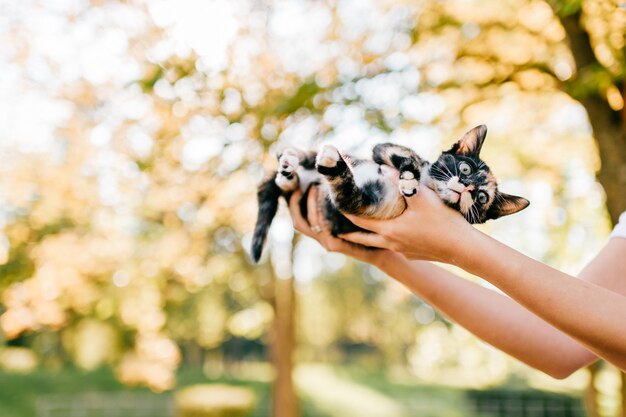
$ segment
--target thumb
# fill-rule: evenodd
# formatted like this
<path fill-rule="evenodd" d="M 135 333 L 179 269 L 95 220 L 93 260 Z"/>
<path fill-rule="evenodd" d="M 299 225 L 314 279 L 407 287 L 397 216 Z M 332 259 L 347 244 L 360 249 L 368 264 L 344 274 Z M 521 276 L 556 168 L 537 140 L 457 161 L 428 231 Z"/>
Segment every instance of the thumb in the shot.
<path fill-rule="evenodd" d="M 385 249 L 389 248 L 389 244 L 386 239 L 382 236 L 374 233 L 360 232 L 354 232 L 346 234 L 338 236 L 342 239 L 345 240 L 368 247 L 379 248 Z"/>
<path fill-rule="evenodd" d="M 381 225 L 382 221 L 373 219 L 366 218 L 344 213 L 342 213 L 347 219 L 356 225 L 366 230 L 376 232 L 380 232 L 382 224 Z"/>

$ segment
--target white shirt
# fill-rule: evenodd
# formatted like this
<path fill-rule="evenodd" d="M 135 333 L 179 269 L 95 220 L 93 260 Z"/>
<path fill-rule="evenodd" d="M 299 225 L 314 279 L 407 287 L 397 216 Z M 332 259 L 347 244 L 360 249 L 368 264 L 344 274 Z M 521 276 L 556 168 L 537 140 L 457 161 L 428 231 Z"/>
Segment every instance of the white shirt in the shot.
<path fill-rule="evenodd" d="M 610 238 L 617 237 L 622 238 L 626 238 L 626 212 L 625 212 L 620 215 L 618 223 L 614 228 L 610 235 Z"/>

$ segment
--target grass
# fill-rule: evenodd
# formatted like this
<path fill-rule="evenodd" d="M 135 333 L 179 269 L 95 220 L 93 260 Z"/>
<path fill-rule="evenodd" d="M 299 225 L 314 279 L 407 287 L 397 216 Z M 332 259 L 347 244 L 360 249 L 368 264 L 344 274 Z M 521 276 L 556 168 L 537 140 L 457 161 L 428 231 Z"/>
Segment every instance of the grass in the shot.
<path fill-rule="evenodd" d="M 365 372 L 359 369 L 344 367 L 336 368 L 320 365 L 308 365 L 299 367 L 295 374 L 295 382 L 301 398 L 302 417 L 408 417 L 412 416 L 429 417 L 477 417 L 471 412 L 465 391 L 456 388 L 422 385 L 413 380 L 406 382 L 394 382 L 379 373 Z M 59 372 L 40 370 L 30 374 L 0 373 L 0 417 L 37 417 L 37 400 L 43 396 L 58 396 L 65 402 L 82 401 L 84 405 L 92 402 L 88 393 L 98 392 L 116 395 L 123 392 L 128 398 L 139 397 L 146 399 L 158 412 L 150 414 L 151 417 L 168 417 L 172 414 L 165 405 L 171 404 L 171 393 L 155 394 L 146 389 L 124 387 L 115 378 L 110 370 L 104 369 L 93 372 L 86 372 L 75 369 L 64 369 Z M 269 415 L 270 384 L 261 378 L 232 378 L 224 377 L 208 379 L 200 370 L 181 370 L 178 376 L 178 387 L 201 383 L 216 382 L 249 387 L 255 391 L 260 401 L 253 417 L 265 417 Z M 95 411 L 88 414 L 75 414 L 81 417 L 98 417 L 102 415 Z M 130 408 L 122 417 L 135 417 Z M 57 415 L 67 417 L 66 411 Z"/>

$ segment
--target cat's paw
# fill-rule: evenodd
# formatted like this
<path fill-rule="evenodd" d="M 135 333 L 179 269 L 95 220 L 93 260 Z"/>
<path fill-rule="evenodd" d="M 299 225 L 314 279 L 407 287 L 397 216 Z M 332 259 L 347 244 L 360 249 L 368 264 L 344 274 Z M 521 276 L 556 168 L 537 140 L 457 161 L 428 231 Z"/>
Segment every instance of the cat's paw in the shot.
<path fill-rule="evenodd" d="M 282 175 L 287 176 L 296 170 L 299 165 L 299 158 L 298 153 L 295 149 L 287 148 L 282 153 L 279 158 L 279 170 Z"/>
<path fill-rule="evenodd" d="M 316 160 L 317 167 L 333 168 L 337 166 L 337 164 L 341 159 L 339 152 L 334 146 L 330 145 L 325 145 L 322 149 L 318 154 Z"/>
<path fill-rule="evenodd" d="M 416 194 L 419 190 L 419 183 L 412 172 L 408 171 L 401 172 L 399 183 L 399 189 L 402 194 L 407 197 L 410 197 Z"/>

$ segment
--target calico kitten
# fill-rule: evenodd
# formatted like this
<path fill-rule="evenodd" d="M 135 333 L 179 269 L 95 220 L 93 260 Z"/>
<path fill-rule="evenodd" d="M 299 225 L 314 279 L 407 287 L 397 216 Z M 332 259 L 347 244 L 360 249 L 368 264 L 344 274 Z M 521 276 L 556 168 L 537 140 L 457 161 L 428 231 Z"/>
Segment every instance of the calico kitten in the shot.
<path fill-rule="evenodd" d="M 447 151 L 443 152 L 437 160 L 431 164 L 421 158 L 409 148 L 388 143 L 376 145 L 373 150 L 372 160 L 352 158 L 339 152 L 335 147 L 327 145 L 318 153 L 288 148 L 278 155 L 279 171 L 258 187 L 258 217 L 252 241 L 252 259 L 258 263 L 271 222 L 276 213 L 280 195 L 288 199 L 292 192 L 298 188 L 304 192 L 300 205 L 301 214 L 306 218 L 306 201 L 311 184 L 321 184 L 318 194 L 318 205 L 330 228 L 333 235 L 363 230 L 349 221 L 342 213 L 352 214 L 377 219 L 387 219 L 399 216 L 406 208 L 405 196 L 409 197 L 418 192 L 420 185 L 427 186 L 435 191 L 445 204 L 460 212 L 469 223 L 480 223 L 522 210 L 530 204 L 528 200 L 498 191 L 496 180 L 489 168 L 479 157 L 487 130 L 483 124 L 467 132 Z M 382 172 L 390 166 L 399 171 L 399 192 L 391 179 Z"/>

